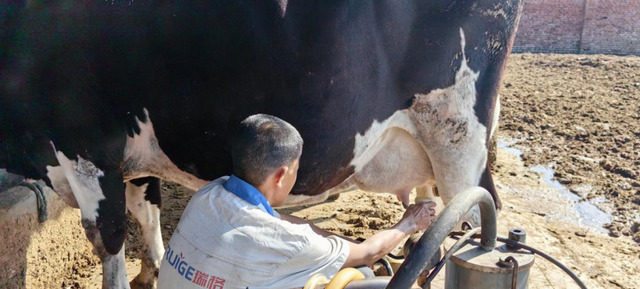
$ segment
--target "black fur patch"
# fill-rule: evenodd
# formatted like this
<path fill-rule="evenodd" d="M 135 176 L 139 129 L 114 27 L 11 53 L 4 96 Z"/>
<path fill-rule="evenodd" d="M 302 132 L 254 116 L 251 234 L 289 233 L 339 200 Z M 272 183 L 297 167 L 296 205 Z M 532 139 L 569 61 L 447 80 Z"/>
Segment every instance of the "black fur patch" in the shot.
<path fill-rule="evenodd" d="M 126 220 L 127 222 L 125 195 L 125 189 L 123 186 L 123 181 L 122 176 L 116 173 L 111 173 L 105 172 L 105 176 L 99 179 L 101 188 L 106 198 L 99 202 L 98 215 L 96 221 L 96 225 L 99 230 L 105 249 L 109 254 L 114 255 L 120 251 L 124 243 L 127 231 Z"/>
<path fill-rule="evenodd" d="M 144 186 L 142 185 L 148 184 L 145 193 L 145 199 L 151 203 L 157 205 L 159 209 L 162 207 L 161 184 L 161 180 L 157 178 L 151 177 L 142 178 L 131 180 L 130 182 L 135 185 L 139 187 Z"/>

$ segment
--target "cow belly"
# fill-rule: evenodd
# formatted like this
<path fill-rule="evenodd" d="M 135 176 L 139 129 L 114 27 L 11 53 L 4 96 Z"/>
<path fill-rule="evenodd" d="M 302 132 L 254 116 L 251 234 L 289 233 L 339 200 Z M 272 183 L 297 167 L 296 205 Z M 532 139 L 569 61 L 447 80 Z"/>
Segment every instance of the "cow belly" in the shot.
<path fill-rule="evenodd" d="M 402 197 L 415 187 L 424 186 L 430 181 L 434 181 L 433 171 L 428 156 L 419 142 L 409 133 L 403 129 L 394 127 L 385 131 L 382 136 L 372 148 L 375 152 L 369 160 L 355 174 L 355 182 L 360 189 L 373 192 L 389 192 L 397 194 Z"/>

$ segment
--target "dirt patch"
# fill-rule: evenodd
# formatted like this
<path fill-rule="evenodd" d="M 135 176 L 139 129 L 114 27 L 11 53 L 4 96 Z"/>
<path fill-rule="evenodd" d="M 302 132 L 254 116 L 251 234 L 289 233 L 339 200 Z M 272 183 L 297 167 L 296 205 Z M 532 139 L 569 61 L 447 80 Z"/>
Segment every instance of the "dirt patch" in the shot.
<path fill-rule="evenodd" d="M 92 248 L 80 223 L 80 211 L 69 207 L 51 190 L 46 189 L 45 194 L 48 200 L 49 220 L 43 223 L 38 223 L 35 195 L 23 186 L 10 189 L 26 192 L 19 195 L 26 196 L 7 210 L 0 211 L 0 253 L 0 288 L 65 288 L 69 287 L 82 288 L 93 286 L 94 284 L 82 281 L 91 273 L 88 269 L 99 265 L 99 259 L 92 254 Z"/>
<path fill-rule="evenodd" d="M 516 147 L 524 151 L 522 158 L 528 166 L 544 165 L 555 170 L 555 179 L 584 200 L 591 200 L 603 197 L 607 199 L 597 205 L 614 216 L 613 222 L 608 225 L 612 236 L 631 236 L 640 243 L 640 57 L 630 56 L 527 54 L 515 54 L 510 57 L 501 94 L 502 107 L 500 128 L 505 134 L 517 141 Z"/>
<path fill-rule="evenodd" d="M 404 208 L 394 195 L 369 193 L 360 191 L 356 191 L 348 193 L 343 193 L 338 200 L 327 202 L 313 206 L 305 206 L 279 210 L 281 212 L 297 216 L 313 222 L 321 228 L 342 235 L 354 238 L 370 236 L 380 230 L 388 228 L 400 220 L 404 212 Z"/>

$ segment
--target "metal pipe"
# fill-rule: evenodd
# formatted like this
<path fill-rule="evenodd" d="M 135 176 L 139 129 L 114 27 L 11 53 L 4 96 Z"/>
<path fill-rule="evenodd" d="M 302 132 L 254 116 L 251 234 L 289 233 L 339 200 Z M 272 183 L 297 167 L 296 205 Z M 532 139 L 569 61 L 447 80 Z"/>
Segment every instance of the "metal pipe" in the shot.
<path fill-rule="evenodd" d="M 461 247 L 465 242 L 475 234 L 481 230 L 480 226 L 478 228 L 471 229 L 471 230 L 467 232 L 451 247 L 429 275 L 426 280 L 422 287 L 424 289 L 432 282 L 435 277 L 443 267 L 448 259 Z"/>
<path fill-rule="evenodd" d="M 509 256 L 505 261 L 513 263 L 512 283 L 511 289 L 517 289 L 517 282 L 518 278 L 519 266 L 517 259 L 511 256 Z"/>
<path fill-rule="evenodd" d="M 484 250 L 491 251 L 495 247 L 497 231 L 496 216 L 494 201 L 490 194 L 484 189 L 480 187 L 471 187 L 458 194 L 446 207 L 441 213 L 436 220 L 427 230 L 413 249 L 410 255 L 407 257 L 386 288 L 400 289 L 411 288 L 420 273 L 424 268 L 433 255 L 466 213 L 475 205 L 479 205 L 481 214 L 481 245 Z"/>
<path fill-rule="evenodd" d="M 388 284 L 391 278 L 390 276 L 379 276 L 379 277 L 355 280 L 347 284 L 343 289 L 381 289 L 385 288 Z M 420 289 L 420 287 L 415 286 L 411 289 Z"/>

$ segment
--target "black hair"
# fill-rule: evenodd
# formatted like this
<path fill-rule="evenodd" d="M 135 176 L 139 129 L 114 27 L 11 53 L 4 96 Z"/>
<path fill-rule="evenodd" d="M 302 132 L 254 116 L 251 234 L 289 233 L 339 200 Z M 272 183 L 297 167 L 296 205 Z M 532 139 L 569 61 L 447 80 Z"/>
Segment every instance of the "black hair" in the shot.
<path fill-rule="evenodd" d="M 303 143 L 302 138 L 299 133 L 292 125 L 281 119 L 274 116 L 263 114 L 257 114 L 248 117 L 240 123 L 240 127 L 232 140 L 232 147 L 233 173 L 238 177 L 255 186 L 261 185 L 269 175 L 281 166 L 290 164 L 301 156 Z"/>

